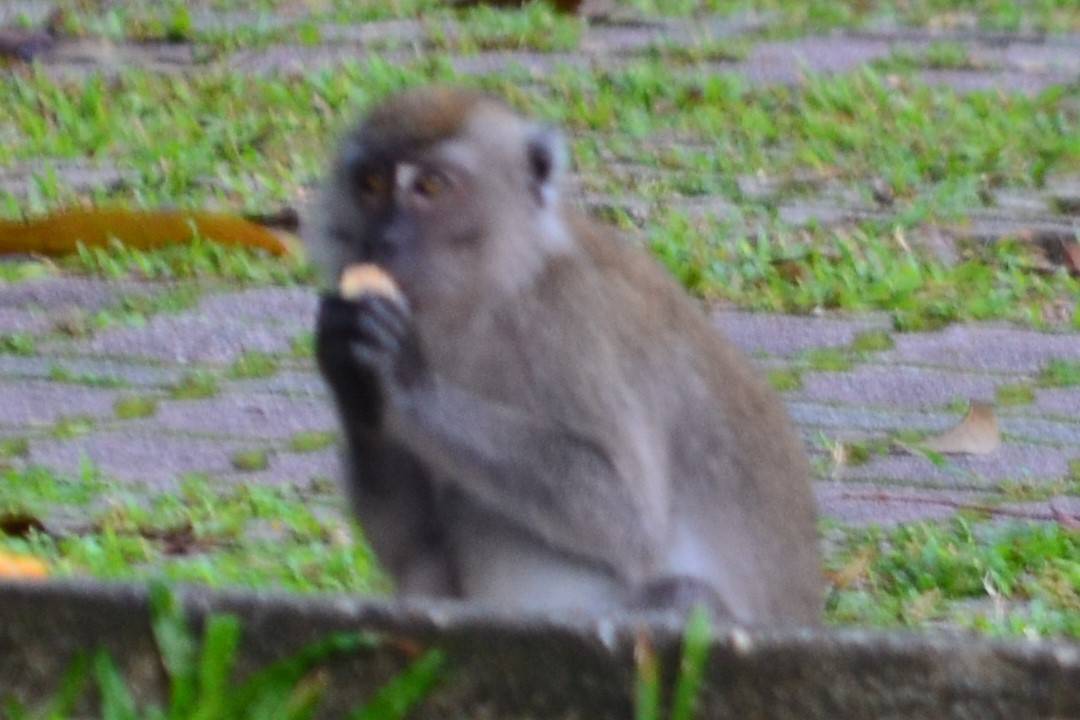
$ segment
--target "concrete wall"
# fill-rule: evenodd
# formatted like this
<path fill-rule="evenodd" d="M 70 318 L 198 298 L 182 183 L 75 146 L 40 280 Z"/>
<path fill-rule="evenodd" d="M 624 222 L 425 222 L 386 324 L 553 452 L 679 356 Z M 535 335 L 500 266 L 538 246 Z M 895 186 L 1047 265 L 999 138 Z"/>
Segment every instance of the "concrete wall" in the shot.
<path fill-rule="evenodd" d="M 386 640 L 372 650 L 332 665 L 326 717 L 342 717 L 405 666 L 417 648 L 440 646 L 450 657 L 446 679 L 413 718 L 494 718 L 627 719 L 632 717 L 633 654 L 635 642 L 645 634 L 663 659 L 666 677 L 671 677 L 679 652 L 680 630 L 673 618 L 504 618 L 454 604 L 398 604 L 345 597 L 306 597 L 189 591 L 183 594 L 185 606 L 196 622 L 209 612 L 232 611 L 243 621 L 242 672 L 262 666 L 332 632 L 347 629 L 380 630 Z M 860 631 L 758 630 L 718 629 L 708 666 L 702 718 L 789 718 L 793 720 L 995 718 L 1080 718 L 1080 645 L 1037 642 L 997 642 L 965 636 L 934 636 Z M 150 631 L 147 596 L 143 589 L 122 585 L 49 583 L 0 585 L 0 692 L 33 702 L 49 696 L 76 651 L 109 647 L 142 698 L 161 697 L 162 674 Z"/>

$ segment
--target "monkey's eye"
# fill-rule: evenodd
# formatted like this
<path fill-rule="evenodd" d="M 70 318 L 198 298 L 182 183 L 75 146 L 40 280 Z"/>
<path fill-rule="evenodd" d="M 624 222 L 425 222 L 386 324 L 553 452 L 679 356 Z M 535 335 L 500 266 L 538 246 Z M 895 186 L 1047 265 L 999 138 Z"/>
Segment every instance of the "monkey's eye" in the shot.
<path fill-rule="evenodd" d="M 383 174 L 375 172 L 368 172 L 359 177 L 358 184 L 359 191 L 364 195 L 371 196 L 376 196 L 384 194 L 387 188 L 387 181 Z"/>
<path fill-rule="evenodd" d="M 413 191 L 420 196 L 429 199 L 436 197 L 444 191 L 448 185 L 447 179 L 439 173 L 431 171 L 422 173 L 413 183 Z"/>

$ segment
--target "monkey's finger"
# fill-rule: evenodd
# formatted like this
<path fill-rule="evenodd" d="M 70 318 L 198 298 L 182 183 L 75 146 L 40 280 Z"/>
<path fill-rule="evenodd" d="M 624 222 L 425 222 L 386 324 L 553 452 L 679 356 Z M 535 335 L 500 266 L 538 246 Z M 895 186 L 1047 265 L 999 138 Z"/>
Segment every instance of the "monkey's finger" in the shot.
<path fill-rule="evenodd" d="M 411 331 L 412 325 L 411 313 L 399 303 L 386 297 L 370 295 L 362 297 L 358 302 L 359 309 L 363 316 L 371 318 L 397 336 L 402 338 Z"/>
<path fill-rule="evenodd" d="M 395 332 L 394 328 L 388 327 L 378 318 L 364 313 L 357 319 L 356 326 L 355 340 L 369 346 L 374 346 L 379 348 L 389 355 L 395 355 L 400 349 L 402 342 L 401 336 Z"/>
<path fill-rule="evenodd" d="M 390 361 L 385 352 L 378 348 L 364 343 L 355 342 L 350 344 L 350 352 L 354 363 L 358 366 L 364 368 L 369 368 L 379 376 L 386 377 L 390 371 Z"/>

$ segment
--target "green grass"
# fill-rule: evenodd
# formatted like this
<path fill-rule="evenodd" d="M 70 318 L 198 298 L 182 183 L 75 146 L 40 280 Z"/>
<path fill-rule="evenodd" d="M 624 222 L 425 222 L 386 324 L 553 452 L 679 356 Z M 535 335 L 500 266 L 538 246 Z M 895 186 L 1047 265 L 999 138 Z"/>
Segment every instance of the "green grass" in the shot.
<path fill-rule="evenodd" d="M 917 627 L 932 623 L 959 624 L 993 634 L 1058 635 L 1080 637 L 1080 533 L 1055 524 L 983 522 L 959 519 L 947 524 L 916 523 L 889 530 L 847 530 L 841 550 L 827 561 L 834 585 L 828 601 L 828 617 L 833 623 Z M 994 609 L 995 598 L 1005 606 L 1000 613 Z M 982 600 L 985 606 L 972 606 L 970 602 Z"/>
<path fill-rule="evenodd" d="M 799 370 L 790 368 L 769 369 L 766 375 L 767 380 L 774 389 L 780 392 L 789 392 L 801 389 L 803 383 L 801 374 Z"/>
<path fill-rule="evenodd" d="M 339 433 L 335 431 L 304 431 L 296 434 L 291 437 L 289 441 L 289 449 L 294 452 L 315 452 L 332 446 L 338 439 Z"/>
<path fill-rule="evenodd" d="M 269 377 L 275 374 L 279 368 L 279 362 L 277 358 L 269 354 L 253 351 L 249 351 L 240 356 L 229 369 L 228 374 L 232 379 L 252 379 Z"/>
<path fill-rule="evenodd" d="M 87 373 L 78 373 L 59 363 L 55 363 L 50 366 L 48 377 L 51 382 L 59 382 L 102 388 L 122 388 L 129 387 L 130 383 L 126 380 L 120 377 Z"/>
<path fill-rule="evenodd" d="M 218 378 L 215 374 L 205 370 L 193 370 L 184 374 L 177 383 L 170 388 L 170 396 L 174 399 L 182 400 L 197 399 L 203 399 L 215 396 L 220 393 L 220 386 Z"/>
<path fill-rule="evenodd" d="M 1071 387 L 1080 386 L 1080 361 L 1076 361 L 1064 359 L 1053 359 L 1043 369 L 1038 378 L 1039 385 L 1043 387 Z"/>
<path fill-rule="evenodd" d="M 255 472 L 267 469 L 269 466 L 270 455 L 268 451 L 260 449 L 238 451 L 232 455 L 231 460 L 232 466 L 237 470 L 243 472 Z"/>
<path fill-rule="evenodd" d="M 1007 406 L 1026 405 L 1034 403 L 1035 399 L 1035 391 L 1030 385 L 1024 384 L 1006 384 L 998 387 L 995 392 L 996 403 L 1001 406 Z"/>
<path fill-rule="evenodd" d="M 865 331 L 857 334 L 852 343 L 852 349 L 859 353 L 882 352 L 893 348 L 895 343 L 890 333 L 883 330 L 873 330 L 871 331 Z"/>
<path fill-rule="evenodd" d="M 78 475 L 64 475 L 39 468 L 0 470 L 0 519 L 8 515 L 44 519 L 52 512 L 71 512 L 85 518 L 80 531 L 60 536 L 31 529 L 23 534 L 7 535 L 0 529 L 0 550 L 33 555 L 46 563 L 55 576 L 91 576 L 105 579 L 144 580 L 158 577 L 219 587 L 276 587 L 299 592 L 342 591 L 358 593 L 384 592 L 389 588 L 359 531 L 351 531 L 347 519 L 338 512 L 339 494 L 334 484 L 304 490 L 233 482 L 228 485 L 209 477 L 195 475 L 184 478 L 179 491 L 162 492 L 121 488 L 103 478 L 92 463 L 86 463 Z"/>
<path fill-rule="evenodd" d="M 118 399 L 114 404 L 114 412 L 117 418 L 123 420 L 146 418 L 154 415 L 157 410 L 157 402 L 154 398 L 143 396 L 129 396 Z"/>
<path fill-rule="evenodd" d="M 683 647 L 672 690 L 669 714 L 662 713 L 662 674 L 659 659 L 645 635 L 639 636 L 635 649 L 636 671 L 634 720 L 660 720 L 665 717 L 671 720 L 691 720 L 697 716 L 699 693 L 707 662 L 712 633 L 709 615 L 705 608 L 698 607 L 690 615 L 683 633 Z"/>

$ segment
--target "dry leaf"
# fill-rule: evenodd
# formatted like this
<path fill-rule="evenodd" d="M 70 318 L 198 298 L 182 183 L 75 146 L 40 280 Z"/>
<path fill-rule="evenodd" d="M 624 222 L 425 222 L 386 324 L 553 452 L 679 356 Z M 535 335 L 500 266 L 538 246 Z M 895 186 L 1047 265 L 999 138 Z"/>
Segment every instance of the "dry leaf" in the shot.
<path fill-rule="evenodd" d="M 997 418 L 990 403 L 971 401 L 968 413 L 959 424 L 938 436 L 929 438 L 918 445 L 923 449 L 944 454 L 963 454 L 984 455 L 996 451 L 1000 446 L 1001 441 Z"/>
<path fill-rule="evenodd" d="M 834 571 L 829 571 L 825 574 L 830 583 L 839 589 L 847 589 L 867 578 L 876 555 L 876 550 L 871 548 L 862 548 L 849 559 L 845 565 Z"/>
<path fill-rule="evenodd" d="M 1063 258 L 1066 268 L 1074 275 L 1080 275 L 1080 241 L 1071 241 L 1063 244 Z"/>
<path fill-rule="evenodd" d="M 38 579 L 47 577 L 48 573 L 46 564 L 34 557 L 10 554 L 0 551 L 0 578 L 13 579 L 24 579 L 29 578 Z"/>
<path fill-rule="evenodd" d="M 47 52 L 55 46 L 57 38 L 46 32 L 31 30 L 9 29 L 0 29 L 0 60 L 12 60 L 22 62 L 30 62 L 39 56 Z"/>

